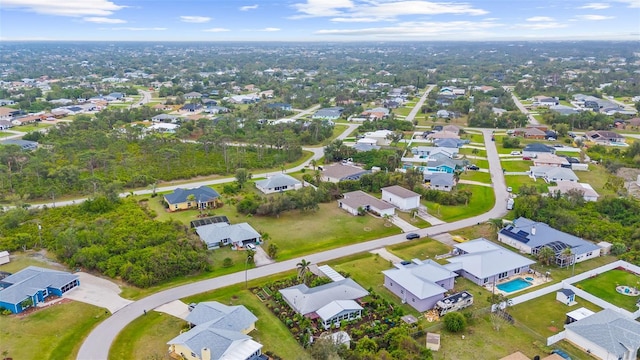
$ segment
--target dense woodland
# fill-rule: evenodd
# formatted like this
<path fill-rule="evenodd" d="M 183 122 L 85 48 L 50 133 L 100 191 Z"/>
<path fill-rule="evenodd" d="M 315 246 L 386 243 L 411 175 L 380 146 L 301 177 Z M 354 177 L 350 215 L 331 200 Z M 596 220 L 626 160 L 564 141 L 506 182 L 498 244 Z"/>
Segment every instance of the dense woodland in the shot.
<path fill-rule="evenodd" d="M 180 222 L 161 222 L 153 220 L 155 216 L 130 198 L 122 200 L 100 196 L 76 206 L 70 206 L 31 211 L 19 208 L 0 214 L 0 247 L 10 251 L 44 247 L 57 256 L 58 260 L 66 264 L 71 268 L 80 268 L 98 271 L 108 276 L 121 279 L 139 287 L 147 287 L 169 279 L 209 270 L 215 265 L 210 263 L 202 241 Z M 42 230 L 38 231 L 38 224 Z"/>

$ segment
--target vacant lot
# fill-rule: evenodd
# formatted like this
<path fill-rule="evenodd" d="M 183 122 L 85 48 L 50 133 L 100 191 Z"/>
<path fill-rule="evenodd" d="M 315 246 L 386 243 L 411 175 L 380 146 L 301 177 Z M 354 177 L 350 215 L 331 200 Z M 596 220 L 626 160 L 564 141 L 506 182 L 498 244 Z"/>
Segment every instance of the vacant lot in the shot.
<path fill-rule="evenodd" d="M 429 214 L 433 215 L 446 222 L 450 222 L 478 215 L 488 211 L 494 206 L 495 196 L 493 192 L 493 188 L 484 186 L 461 184 L 456 187 L 461 190 L 464 189 L 470 189 L 473 193 L 468 205 L 442 205 L 435 203 L 426 201 L 422 201 L 423 204 L 427 206 Z"/>
<path fill-rule="evenodd" d="M 182 328 L 186 323 L 185 321 L 167 314 L 154 311 L 149 311 L 146 316 L 139 317 L 127 326 L 118 336 L 112 346 L 109 353 L 109 358 L 114 360 L 121 359 L 170 359 L 167 353 L 168 345 L 165 344 L 173 338 L 179 335 Z"/>
<path fill-rule="evenodd" d="M 501 165 L 503 169 L 507 172 L 526 172 L 530 170 L 530 166 L 534 166 L 532 161 L 523 160 L 519 159 L 520 160 L 508 161 L 501 161 Z"/>
<path fill-rule="evenodd" d="M 410 260 L 416 258 L 421 260 L 430 259 L 434 259 L 436 255 L 446 254 L 450 251 L 449 247 L 435 240 L 429 239 L 414 240 L 416 241 L 402 243 L 388 247 L 388 250 L 392 253 L 403 259 Z"/>
<path fill-rule="evenodd" d="M 600 274 L 592 278 L 584 280 L 574 285 L 612 304 L 632 312 L 638 310 L 636 303 L 638 300 L 638 296 L 629 296 L 621 294 L 616 291 L 616 286 L 620 285 L 624 285 L 632 287 L 638 287 L 640 283 L 640 277 L 636 274 L 621 270 L 615 269 L 610 271 Z"/>
<path fill-rule="evenodd" d="M 65 303 L 59 303 L 23 316 L 18 315 L 0 316 L 0 351 L 8 351 L 7 357 L 23 360 L 60 359 L 70 359 L 74 358 L 83 340 L 87 336 L 91 329 L 108 316 L 108 312 L 101 308 L 74 301 Z"/>
<path fill-rule="evenodd" d="M 527 175 L 506 175 L 505 178 L 506 185 L 512 187 L 514 193 L 518 193 L 520 188 L 524 185 L 529 186 L 535 186 L 540 193 L 544 193 L 548 192 L 548 184 L 544 180 L 540 179 L 534 180 Z"/>
<path fill-rule="evenodd" d="M 480 182 L 482 183 L 491 184 L 491 177 L 489 173 L 477 171 L 469 170 L 460 175 L 460 179 Z"/>

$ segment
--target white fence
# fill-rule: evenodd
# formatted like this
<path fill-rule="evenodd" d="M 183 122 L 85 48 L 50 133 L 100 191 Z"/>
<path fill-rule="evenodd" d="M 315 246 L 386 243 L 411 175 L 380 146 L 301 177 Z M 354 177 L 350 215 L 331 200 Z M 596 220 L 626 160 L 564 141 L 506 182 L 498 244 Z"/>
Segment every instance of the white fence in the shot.
<path fill-rule="evenodd" d="M 563 331 L 559 333 L 551 336 L 547 338 L 547 344 L 545 345 L 549 346 L 555 343 L 564 339 L 565 339 L 566 334 L 565 331 Z"/>

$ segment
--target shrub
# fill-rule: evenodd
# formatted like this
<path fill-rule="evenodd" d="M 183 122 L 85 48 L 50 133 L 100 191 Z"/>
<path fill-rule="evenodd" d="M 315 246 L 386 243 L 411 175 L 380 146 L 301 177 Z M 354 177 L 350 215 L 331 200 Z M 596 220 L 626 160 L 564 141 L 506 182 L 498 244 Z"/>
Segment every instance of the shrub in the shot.
<path fill-rule="evenodd" d="M 465 316 L 458 312 L 449 312 L 444 317 L 444 325 L 447 330 L 451 332 L 455 333 L 463 331 L 466 325 L 466 321 Z"/>

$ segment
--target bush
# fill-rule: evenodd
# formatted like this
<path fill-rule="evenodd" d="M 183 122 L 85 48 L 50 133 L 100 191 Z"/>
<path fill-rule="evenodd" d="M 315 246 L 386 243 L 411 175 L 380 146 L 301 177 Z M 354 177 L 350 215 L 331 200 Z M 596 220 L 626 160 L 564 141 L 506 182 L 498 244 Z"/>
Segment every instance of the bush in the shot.
<path fill-rule="evenodd" d="M 505 149 L 514 148 L 519 148 L 520 146 L 520 139 L 516 137 L 507 136 L 503 138 L 502 142 Z"/>
<path fill-rule="evenodd" d="M 233 260 L 230 258 L 228 257 L 224 259 L 222 265 L 224 268 L 228 268 L 232 266 L 233 266 Z"/>
<path fill-rule="evenodd" d="M 461 332 L 465 329 L 466 325 L 466 321 L 465 316 L 458 312 L 449 312 L 444 317 L 444 325 L 447 330 L 453 333 Z"/>

